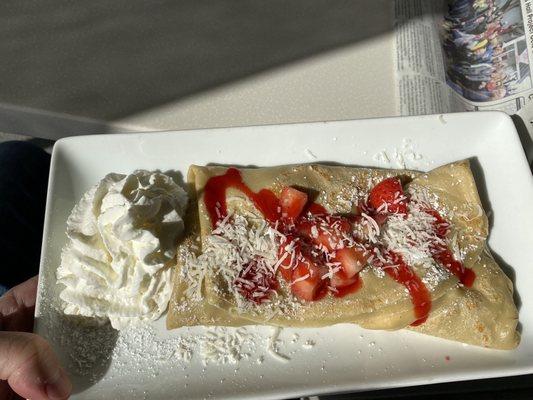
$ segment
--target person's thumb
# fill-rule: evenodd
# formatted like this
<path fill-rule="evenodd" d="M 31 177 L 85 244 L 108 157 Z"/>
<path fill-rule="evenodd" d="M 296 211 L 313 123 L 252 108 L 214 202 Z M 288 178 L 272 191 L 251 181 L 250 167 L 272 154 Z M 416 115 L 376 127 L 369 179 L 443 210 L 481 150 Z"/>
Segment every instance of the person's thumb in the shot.
<path fill-rule="evenodd" d="M 14 392 L 27 399 L 36 400 L 61 400 L 69 397 L 72 387 L 70 382 L 49 344 L 42 338 L 34 334 L 17 332 L 0 332 L 0 380 L 6 380 Z"/>

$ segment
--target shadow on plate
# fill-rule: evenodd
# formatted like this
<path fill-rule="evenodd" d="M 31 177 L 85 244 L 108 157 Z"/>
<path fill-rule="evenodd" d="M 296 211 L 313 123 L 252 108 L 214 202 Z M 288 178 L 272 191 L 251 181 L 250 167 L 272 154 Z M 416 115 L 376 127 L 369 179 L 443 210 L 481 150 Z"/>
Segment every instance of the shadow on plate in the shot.
<path fill-rule="evenodd" d="M 487 215 L 489 224 L 489 236 L 493 226 L 493 211 L 486 187 L 485 175 L 477 157 L 473 157 L 469 159 L 471 168 L 476 184 L 483 208 Z M 512 282 L 514 287 L 513 298 L 518 310 L 520 310 L 522 304 L 520 296 L 516 290 L 516 274 L 514 268 L 509 265 L 503 258 L 492 249 L 490 249 L 492 256 L 505 274 Z M 521 332 L 521 325 L 520 322 L 517 329 Z"/>
<path fill-rule="evenodd" d="M 493 212 L 491 203 L 489 199 L 488 193 L 486 187 L 486 182 L 484 173 L 480 163 L 477 157 L 469 157 L 470 167 L 475 180 L 478 192 L 483 208 L 488 218 L 489 230 L 491 230 L 493 226 Z"/>
<path fill-rule="evenodd" d="M 525 152 L 528 163 L 533 172 L 533 139 L 530 134 L 523 119 L 518 115 L 511 115 L 511 119 L 512 119 L 517 131 L 520 141 Z M 533 124 L 531 120 L 529 124 Z"/>
<path fill-rule="evenodd" d="M 282 164 L 278 165 L 288 167 L 292 166 L 313 165 L 336 166 L 340 167 L 357 168 L 380 169 L 379 167 L 371 167 L 363 165 L 342 163 L 339 162 L 318 160 L 314 162 L 301 162 L 286 164 Z M 228 167 L 243 168 L 263 168 L 269 166 L 261 166 L 254 164 L 236 164 L 214 163 L 209 163 L 205 166 L 214 167 L 223 167 L 230 168 Z"/>
<path fill-rule="evenodd" d="M 516 289 L 516 277 L 515 270 L 508 264 L 503 260 L 503 258 L 492 249 L 490 251 L 494 259 L 508 278 L 512 281 L 514 290 L 513 293 L 513 299 L 518 310 L 520 311 L 522 305 L 521 298 L 519 294 Z M 522 326 L 519 320 L 517 328 L 520 333 L 522 332 Z"/>
<path fill-rule="evenodd" d="M 118 337 L 118 332 L 108 323 L 100 323 L 85 317 L 65 315 L 55 310 L 50 320 L 56 327 L 53 331 L 53 335 L 49 339 L 73 383 L 73 393 L 80 393 L 101 380 L 109 368 L 112 357 L 112 353 Z"/>

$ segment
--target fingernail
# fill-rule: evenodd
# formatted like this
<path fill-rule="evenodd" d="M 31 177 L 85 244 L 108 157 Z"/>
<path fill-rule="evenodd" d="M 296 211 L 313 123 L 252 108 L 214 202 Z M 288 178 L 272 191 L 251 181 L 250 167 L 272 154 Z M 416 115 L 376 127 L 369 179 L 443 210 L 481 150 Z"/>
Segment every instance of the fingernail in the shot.
<path fill-rule="evenodd" d="M 72 389 L 72 385 L 70 381 L 64 371 L 61 371 L 59 377 L 55 382 L 51 382 L 47 383 L 46 388 L 46 393 L 50 400 L 63 400 L 68 398 L 70 394 Z"/>

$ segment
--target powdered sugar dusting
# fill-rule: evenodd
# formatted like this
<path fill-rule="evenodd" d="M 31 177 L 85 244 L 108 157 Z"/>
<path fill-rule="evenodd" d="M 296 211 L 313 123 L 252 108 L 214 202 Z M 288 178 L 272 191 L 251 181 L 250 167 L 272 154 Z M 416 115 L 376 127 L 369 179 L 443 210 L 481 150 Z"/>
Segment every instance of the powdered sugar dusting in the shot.
<path fill-rule="evenodd" d="M 426 269 L 424 277 L 423 276 L 422 281 L 430 291 L 435 289 L 439 283 L 449 278 L 450 274 L 447 270 L 439 266 L 434 262 L 427 262 L 423 265 Z"/>
<path fill-rule="evenodd" d="M 224 366 L 235 365 L 243 361 L 249 360 L 259 366 L 269 359 L 274 362 L 288 363 L 300 351 L 308 352 L 317 346 L 316 340 L 307 338 L 305 334 L 292 333 L 290 341 L 286 343 L 281 337 L 283 330 L 279 328 L 253 327 L 206 327 L 184 328 L 171 332 L 162 332 L 156 327 L 150 324 L 135 326 L 119 331 L 112 330 L 108 324 L 97 327 L 92 324 L 86 325 L 77 321 L 76 327 L 60 324 L 66 332 L 60 337 L 69 337 L 67 330 L 76 333 L 73 341 L 67 340 L 62 342 L 74 366 L 70 365 L 70 372 L 80 376 L 85 376 L 95 382 L 101 379 L 95 368 L 96 360 L 110 366 L 102 365 L 96 369 L 110 369 L 103 379 L 111 381 L 134 372 L 148 378 L 154 378 L 165 368 L 181 368 L 180 376 L 188 377 L 188 370 L 194 371 L 199 368 L 211 366 Z M 104 348 L 107 353 L 106 360 L 100 359 Z M 114 336 L 105 335 L 107 331 Z"/>

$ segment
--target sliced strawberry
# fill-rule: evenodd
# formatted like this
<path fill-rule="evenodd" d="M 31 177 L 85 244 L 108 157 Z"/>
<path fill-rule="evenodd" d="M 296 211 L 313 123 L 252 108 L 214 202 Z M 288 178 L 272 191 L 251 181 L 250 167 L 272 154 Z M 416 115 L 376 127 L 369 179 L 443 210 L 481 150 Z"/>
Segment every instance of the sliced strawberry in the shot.
<path fill-rule="evenodd" d="M 336 288 L 344 287 L 352 284 L 356 282 L 359 278 L 357 274 L 351 277 L 347 277 L 345 273 L 341 270 L 333 274 L 333 275 L 330 281 L 331 286 L 332 286 Z"/>
<path fill-rule="evenodd" d="M 340 217 L 331 217 L 316 217 L 311 220 L 307 220 L 299 221 L 296 227 L 297 231 L 303 236 L 311 240 L 316 245 L 325 247 L 328 251 L 332 251 L 342 246 L 343 235 L 348 234 L 351 230 L 351 224 L 346 218 Z"/>
<path fill-rule="evenodd" d="M 350 232 L 352 228 L 349 220 L 346 218 L 338 216 L 332 216 L 326 218 L 326 222 L 329 224 L 330 228 L 336 232 L 343 233 L 348 233 Z"/>
<path fill-rule="evenodd" d="M 350 294 L 357 292 L 362 286 L 362 280 L 361 280 L 359 275 L 357 275 L 350 279 L 349 283 L 342 286 L 337 287 L 336 286 L 334 291 L 333 292 L 333 296 L 339 298 L 343 297 Z"/>
<path fill-rule="evenodd" d="M 289 254 L 282 262 L 279 267 L 278 270 L 283 278 L 286 280 L 284 281 L 290 282 L 292 274 L 292 267 L 290 264 L 291 257 Z"/>
<path fill-rule="evenodd" d="M 327 210 L 321 205 L 314 202 L 310 202 L 306 207 L 304 211 L 305 211 L 305 214 L 310 214 L 315 216 L 327 214 Z"/>
<path fill-rule="evenodd" d="M 292 271 L 294 266 L 296 266 L 298 259 L 300 255 L 300 246 L 297 240 L 292 236 L 288 234 L 286 242 L 280 245 L 278 249 L 278 259 L 283 259 L 281 263 L 278 268 L 279 271 L 282 276 L 287 282 L 291 282 Z"/>
<path fill-rule="evenodd" d="M 316 223 L 311 221 L 307 219 L 300 219 L 296 224 L 296 229 L 299 234 L 305 237 L 311 237 L 312 227 L 317 225 L 316 224 Z"/>
<path fill-rule="evenodd" d="M 294 188 L 290 187 L 284 187 L 282 191 L 280 200 L 281 206 L 282 217 L 290 220 L 294 220 L 300 215 L 307 203 L 308 199 L 307 194 L 300 191 Z"/>
<path fill-rule="evenodd" d="M 387 178 L 379 183 L 370 191 L 368 201 L 369 205 L 375 210 L 382 208 L 385 203 L 389 213 L 400 213 L 407 214 L 407 201 L 404 197 L 404 194 L 401 182 L 398 178 Z"/>
<path fill-rule="evenodd" d="M 303 221 L 298 222 L 296 228 L 299 234 L 307 238 L 316 245 L 325 247 L 330 251 L 336 246 L 337 242 L 337 238 L 333 238 L 332 235 L 328 235 L 323 229 L 318 221 L 303 220 Z"/>
<path fill-rule="evenodd" d="M 302 256 L 304 260 L 300 260 L 297 266 L 292 272 L 292 277 L 291 290 L 294 295 L 300 299 L 306 301 L 310 301 L 317 300 L 325 295 L 327 288 L 327 280 L 322 278 L 322 272 L 321 270 L 310 257 Z"/>
<path fill-rule="evenodd" d="M 340 262 L 342 270 L 346 278 L 352 278 L 362 269 L 366 263 L 366 258 L 363 252 L 359 250 L 354 247 L 346 247 L 335 251 L 335 257 L 332 259 L 336 262 Z"/>

